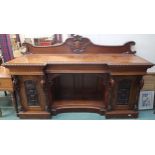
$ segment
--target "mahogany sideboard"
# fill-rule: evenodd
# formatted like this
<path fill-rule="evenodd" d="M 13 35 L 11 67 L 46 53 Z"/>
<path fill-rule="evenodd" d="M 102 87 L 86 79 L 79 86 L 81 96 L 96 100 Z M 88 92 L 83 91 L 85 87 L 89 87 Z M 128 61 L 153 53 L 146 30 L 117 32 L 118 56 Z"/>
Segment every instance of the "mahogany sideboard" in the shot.
<path fill-rule="evenodd" d="M 143 86 L 143 77 L 146 73 L 147 69 L 153 66 L 153 64 L 136 55 L 136 52 L 131 50 L 131 46 L 135 45 L 135 42 L 129 42 L 123 45 L 115 46 L 111 46 L 97 45 L 93 43 L 87 38 L 86 38 L 77 35 L 67 39 L 63 44 L 43 47 L 35 46 L 27 43 L 24 43 L 27 49 L 27 54 L 21 57 L 17 58 L 5 63 L 4 66 L 8 68 L 13 79 L 15 80 L 16 90 L 19 97 L 19 104 L 20 108 L 18 114 L 20 118 L 45 118 L 45 119 L 62 112 L 95 112 L 105 116 L 106 118 L 125 117 L 134 118 L 138 117 L 138 101 L 140 90 Z"/>

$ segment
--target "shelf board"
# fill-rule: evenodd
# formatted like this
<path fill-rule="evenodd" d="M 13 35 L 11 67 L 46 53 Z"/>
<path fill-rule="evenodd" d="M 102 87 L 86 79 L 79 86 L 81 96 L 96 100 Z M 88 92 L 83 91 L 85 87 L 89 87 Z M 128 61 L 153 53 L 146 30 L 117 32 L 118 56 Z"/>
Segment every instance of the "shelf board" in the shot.
<path fill-rule="evenodd" d="M 104 104 L 102 100 L 57 100 L 59 101 L 54 101 L 53 105 L 52 106 L 52 112 L 57 112 L 55 113 L 62 112 L 67 112 L 69 110 L 74 112 L 78 111 L 78 112 L 82 111 L 81 112 L 84 110 L 87 110 L 89 112 L 94 112 L 101 113 L 105 112 L 105 108 Z"/>

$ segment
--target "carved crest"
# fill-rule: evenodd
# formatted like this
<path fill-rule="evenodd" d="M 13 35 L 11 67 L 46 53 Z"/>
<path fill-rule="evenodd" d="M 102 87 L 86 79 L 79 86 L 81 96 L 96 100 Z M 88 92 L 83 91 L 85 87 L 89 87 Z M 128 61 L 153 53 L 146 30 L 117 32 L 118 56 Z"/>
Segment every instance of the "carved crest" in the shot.
<path fill-rule="evenodd" d="M 67 44 L 70 48 L 72 51 L 72 52 L 76 53 L 80 53 L 84 52 L 86 48 L 90 43 L 89 39 L 85 38 L 84 38 L 81 36 L 77 35 L 73 35 L 72 38 L 69 39 Z"/>

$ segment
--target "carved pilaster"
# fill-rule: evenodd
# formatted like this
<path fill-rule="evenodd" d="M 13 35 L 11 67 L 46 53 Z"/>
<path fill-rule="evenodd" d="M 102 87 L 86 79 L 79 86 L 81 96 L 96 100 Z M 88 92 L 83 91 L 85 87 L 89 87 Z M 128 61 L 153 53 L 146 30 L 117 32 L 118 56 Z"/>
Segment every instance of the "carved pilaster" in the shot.
<path fill-rule="evenodd" d="M 138 76 L 140 77 L 137 77 L 136 81 L 137 89 L 136 95 L 135 106 L 134 108 L 137 112 L 138 108 L 138 104 L 139 100 L 140 90 L 143 88 L 144 84 L 144 80 L 142 76 Z"/>
<path fill-rule="evenodd" d="M 13 91 L 12 98 L 15 108 L 17 116 L 18 116 L 18 111 L 19 113 L 18 107 L 19 109 L 18 105 L 19 107 L 18 102 L 20 102 L 19 99 L 19 91 L 20 89 L 19 84 L 19 80 L 17 76 L 13 76 L 12 78 L 14 90 Z"/>
<path fill-rule="evenodd" d="M 46 74 L 46 71 L 45 73 L 42 80 L 40 81 L 42 82 L 40 82 L 45 93 L 46 97 L 46 105 L 45 109 L 49 112 L 51 113 L 51 103 L 50 102 L 52 101 L 51 92 L 50 94 L 51 82 L 49 80 L 48 74 Z"/>
<path fill-rule="evenodd" d="M 106 73 L 108 74 L 104 74 L 103 77 L 103 84 L 104 92 L 103 93 L 104 97 L 105 109 L 109 111 L 112 109 L 111 100 L 112 89 L 114 86 L 115 82 L 113 78 L 111 77 L 110 73 Z"/>
<path fill-rule="evenodd" d="M 112 109 L 112 98 L 113 96 L 112 91 L 116 83 L 114 79 L 110 76 L 109 83 L 109 100 L 108 109 L 106 110 L 111 111 Z"/>
<path fill-rule="evenodd" d="M 53 94 L 52 89 L 54 82 L 53 83 L 54 76 L 57 74 L 48 74 L 46 71 L 46 70 L 48 66 L 46 66 L 43 71 L 44 73 L 43 79 L 41 80 L 41 84 L 46 96 L 46 103 L 47 107 L 46 105 L 46 110 L 51 113 L 51 106 L 53 102 Z"/>

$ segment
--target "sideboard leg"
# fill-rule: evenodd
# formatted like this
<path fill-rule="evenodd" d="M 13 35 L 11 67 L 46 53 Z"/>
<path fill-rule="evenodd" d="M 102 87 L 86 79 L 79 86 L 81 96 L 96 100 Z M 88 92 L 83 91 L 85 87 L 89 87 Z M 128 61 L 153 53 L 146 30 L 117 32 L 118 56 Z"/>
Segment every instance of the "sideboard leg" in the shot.
<path fill-rule="evenodd" d="M 19 113 L 18 109 L 17 96 L 15 91 L 14 90 L 11 94 L 11 96 L 12 102 L 15 108 L 16 114 L 18 117 L 18 111 Z"/>

